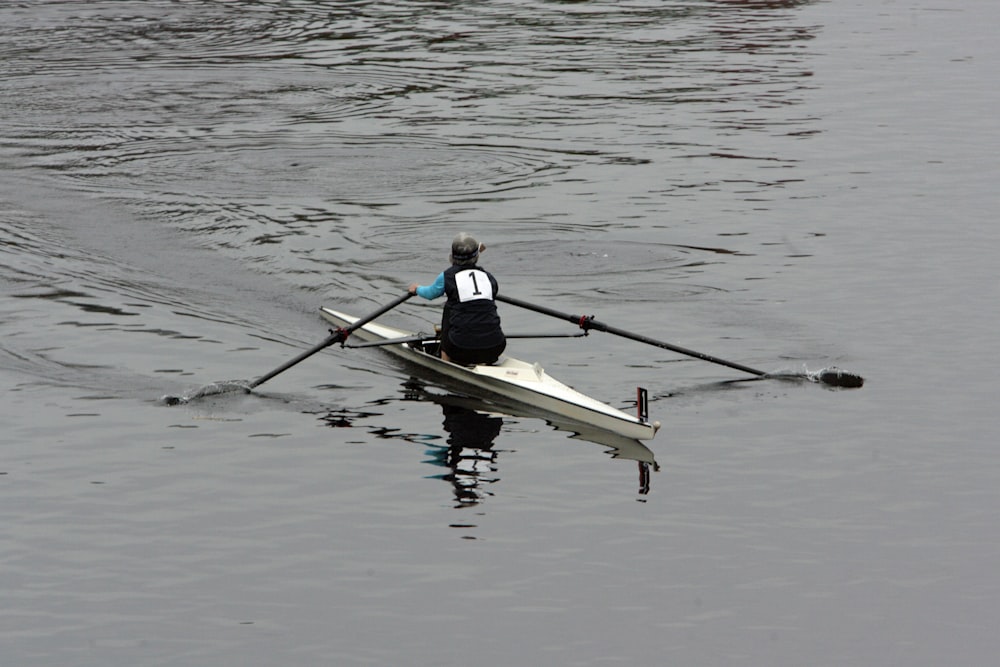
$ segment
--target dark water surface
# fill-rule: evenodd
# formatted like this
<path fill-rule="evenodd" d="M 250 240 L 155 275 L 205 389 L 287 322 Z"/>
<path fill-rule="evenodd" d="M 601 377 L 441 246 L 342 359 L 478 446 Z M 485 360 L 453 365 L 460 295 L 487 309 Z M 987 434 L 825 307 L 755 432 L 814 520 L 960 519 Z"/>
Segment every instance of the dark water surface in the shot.
<path fill-rule="evenodd" d="M 988 0 L 591 2 L 35 1 L 0 4 L 0 418 L 0 654 L 9 665 L 978 665 L 995 661 L 1000 600 L 1000 462 L 993 382 L 999 299 L 996 165 L 1000 10 Z M 863 390 L 838 390 L 803 381 L 747 381 L 740 372 L 595 332 L 583 339 L 512 341 L 509 353 L 535 361 L 584 392 L 630 410 L 636 384 L 647 386 L 662 430 L 647 446 L 578 439 L 533 417 L 471 413 L 413 385 L 407 371 L 375 350 L 330 350 L 247 393 L 228 393 L 168 408 L 159 399 L 223 380 L 255 378 L 326 337 L 320 304 L 366 314 L 444 268 L 449 240 L 464 229 L 488 244 L 482 263 L 499 277 L 504 292 L 765 370 L 801 372 L 836 365 L 866 376 Z M 439 306 L 410 300 L 383 320 L 426 331 Z M 569 330 L 557 321 L 502 306 L 507 331 Z"/>

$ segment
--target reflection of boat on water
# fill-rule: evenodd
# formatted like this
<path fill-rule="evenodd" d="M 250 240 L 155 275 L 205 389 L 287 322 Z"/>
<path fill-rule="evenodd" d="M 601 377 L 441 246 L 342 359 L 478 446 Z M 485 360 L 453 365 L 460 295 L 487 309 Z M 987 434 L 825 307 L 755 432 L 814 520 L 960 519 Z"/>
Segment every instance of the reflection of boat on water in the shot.
<path fill-rule="evenodd" d="M 556 429 L 568 432 L 570 438 L 588 441 L 604 446 L 611 457 L 638 461 L 639 494 L 648 493 L 650 486 L 650 472 L 658 469 L 653 453 L 639 441 L 582 424 L 555 420 L 549 415 L 534 413 L 526 406 L 519 403 L 479 399 L 430 386 L 414 377 L 404 384 L 406 397 L 412 400 L 429 401 L 440 405 L 444 415 L 443 426 L 448 433 L 447 446 L 433 449 L 433 463 L 451 469 L 439 478 L 451 482 L 459 506 L 467 506 L 478 503 L 488 493 L 484 487 L 497 481 L 497 451 L 493 449 L 494 442 L 501 432 L 504 417 L 543 419 Z"/>
<path fill-rule="evenodd" d="M 638 461 L 656 466 L 654 454 L 640 441 L 598 428 L 588 424 L 558 417 L 520 402 L 506 401 L 501 397 L 478 398 L 451 392 L 448 387 L 438 389 L 412 377 L 405 385 L 408 397 L 417 400 L 425 400 L 437 403 L 443 407 L 447 406 L 461 408 L 485 415 L 504 415 L 517 418 L 541 419 L 558 430 L 567 432 L 569 438 L 590 442 L 603 446 L 611 457 Z"/>

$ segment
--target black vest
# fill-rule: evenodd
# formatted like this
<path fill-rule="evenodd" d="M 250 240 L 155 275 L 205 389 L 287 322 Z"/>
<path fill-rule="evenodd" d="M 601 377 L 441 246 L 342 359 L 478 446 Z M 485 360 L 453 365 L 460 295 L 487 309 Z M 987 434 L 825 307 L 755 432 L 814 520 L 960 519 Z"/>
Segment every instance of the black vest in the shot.
<path fill-rule="evenodd" d="M 494 297 L 498 290 L 498 284 L 495 278 L 481 267 L 474 266 L 453 266 L 444 271 L 445 293 L 447 297 L 444 321 L 446 332 L 454 346 L 469 349 L 483 349 L 503 344 L 505 340 L 495 302 Z"/>

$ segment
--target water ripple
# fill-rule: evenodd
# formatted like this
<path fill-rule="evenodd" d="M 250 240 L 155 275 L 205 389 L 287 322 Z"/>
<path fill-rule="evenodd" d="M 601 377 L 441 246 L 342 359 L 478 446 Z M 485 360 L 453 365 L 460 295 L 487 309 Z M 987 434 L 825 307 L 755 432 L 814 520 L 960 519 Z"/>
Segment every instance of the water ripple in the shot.
<path fill-rule="evenodd" d="M 578 3 L 505 0 L 495 3 L 257 1 L 211 2 L 54 2 L 5 5 L 0 31 L 0 56 L 17 92 L 0 100 L 5 125 L 0 148 L 23 168 L 38 169 L 75 191 L 126 207 L 143 224 L 167 227 L 195 245 L 226 255 L 253 273 L 282 278 L 303 295 L 399 289 L 401 282 L 435 272 L 445 260 L 444 242 L 460 228 L 480 234 L 494 249 L 487 263 L 503 275 L 531 274 L 595 291 L 599 298 L 646 301 L 722 290 L 704 278 L 707 266 L 738 263 L 738 247 L 729 254 L 706 249 L 703 237 L 675 233 L 707 194 L 764 209 L 799 184 L 796 145 L 816 132 L 815 120 L 796 108 L 810 89 L 809 42 L 817 30 L 795 13 L 802 2 Z M 172 300 L 171 292 L 110 266 L 158 264 L 123 245 L 112 227 L 102 234 L 111 263 L 95 257 L 68 263 L 60 279 L 71 286 L 90 285 L 154 307 Z M 40 276 L 49 249 L 37 249 L 20 259 L 29 281 Z M 130 311 L 116 299 L 97 297 L 95 307 Z M 211 308 L 177 308 L 198 318 L 211 318 Z M 639 230 L 655 219 L 654 244 Z"/>

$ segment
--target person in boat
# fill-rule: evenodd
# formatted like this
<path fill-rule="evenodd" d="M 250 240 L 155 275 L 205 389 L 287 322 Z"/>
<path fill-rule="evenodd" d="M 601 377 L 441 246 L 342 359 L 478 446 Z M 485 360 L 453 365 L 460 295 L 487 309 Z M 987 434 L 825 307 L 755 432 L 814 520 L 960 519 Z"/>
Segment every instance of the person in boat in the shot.
<path fill-rule="evenodd" d="M 506 338 L 502 330 L 494 298 L 498 291 L 498 284 L 495 277 L 477 264 L 481 252 L 485 251 L 485 246 L 468 234 L 460 233 L 453 239 L 450 256 L 451 266 L 440 274 L 431 285 L 421 286 L 415 283 L 409 285 L 409 292 L 429 300 L 445 295 L 447 299 L 443 310 L 440 337 L 442 358 L 461 365 L 490 364 L 496 362 L 506 347 Z"/>

